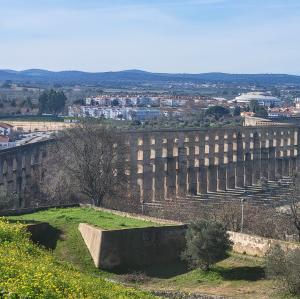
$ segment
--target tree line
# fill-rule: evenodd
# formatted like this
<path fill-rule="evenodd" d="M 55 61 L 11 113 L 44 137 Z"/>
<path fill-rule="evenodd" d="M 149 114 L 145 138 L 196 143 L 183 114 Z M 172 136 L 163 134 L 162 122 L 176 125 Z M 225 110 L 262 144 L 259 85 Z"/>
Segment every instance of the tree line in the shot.
<path fill-rule="evenodd" d="M 39 113 L 42 114 L 44 113 L 57 115 L 62 112 L 64 111 L 67 99 L 63 91 L 57 91 L 50 89 L 52 90 L 46 91 L 45 91 L 40 95 L 39 100 Z"/>

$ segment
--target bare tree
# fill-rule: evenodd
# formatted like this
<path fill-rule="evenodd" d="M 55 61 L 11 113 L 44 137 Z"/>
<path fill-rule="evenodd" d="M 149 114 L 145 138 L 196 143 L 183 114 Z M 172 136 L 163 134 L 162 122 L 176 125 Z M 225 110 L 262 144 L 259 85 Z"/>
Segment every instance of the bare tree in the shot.
<path fill-rule="evenodd" d="M 50 194 L 55 197 L 65 197 L 69 194 L 80 194 L 86 196 L 93 205 L 100 206 L 104 198 L 108 194 L 112 196 L 120 189 L 125 188 L 126 180 L 125 168 L 126 158 L 126 147 L 124 138 L 121 132 L 93 121 L 86 121 L 79 124 L 75 127 L 64 131 L 60 133 L 53 147 L 48 163 L 47 172 L 44 184 Z"/>
<path fill-rule="evenodd" d="M 291 189 L 291 197 L 290 206 L 292 221 L 294 225 L 297 230 L 298 234 L 298 239 L 300 242 L 300 200 L 299 202 L 300 196 L 300 178 L 299 174 L 295 174 L 293 178 L 293 182 L 290 189 Z"/>

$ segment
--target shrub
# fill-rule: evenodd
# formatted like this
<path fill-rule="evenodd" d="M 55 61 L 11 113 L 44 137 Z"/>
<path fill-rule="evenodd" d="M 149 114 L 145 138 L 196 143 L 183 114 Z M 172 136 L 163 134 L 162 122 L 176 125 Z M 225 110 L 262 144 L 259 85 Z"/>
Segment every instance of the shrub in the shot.
<path fill-rule="evenodd" d="M 292 294 L 296 295 L 300 295 L 300 249 L 297 249 L 286 252 L 283 251 L 281 247 L 277 244 L 268 251 L 266 255 L 266 273 L 268 277 L 276 279 L 276 281 L 282 283 L 284 288 Z"/>
<path fill-rule="evenodd" d="M 12 224 L 0 219 L 0 236 L 1 240 L 0 249 L 0 298 L 15 298 L 13 299 L 26 298 L 52 299 L 61 298 L 104 298 L 117 298 L 121 299 L 126 298 L 154 298 L 149 294 L 106 281 L 102 278 L 94 277 L 81 273 L 69 264 L 58 262 L 51 253 L 37 246 L 30 241 L 26 232 L 21 224 Z"/>
<path fill-rule="evenodd" d="M 220 223 L 204 221 L 200 221 L 190 224 L 186 234 L 186 239 L 187 243 L 185 251 L 182 254 L 182 259 L 187 261 L 190 267 L 193 268 L 199 267 L 204 270 L 209 270 L 210 266 L 223 259 L 227 257 L 227 251 L 231 249 L 233 243 L 229 240 L 229 236 L 226 231 L 226 230 Z"/>

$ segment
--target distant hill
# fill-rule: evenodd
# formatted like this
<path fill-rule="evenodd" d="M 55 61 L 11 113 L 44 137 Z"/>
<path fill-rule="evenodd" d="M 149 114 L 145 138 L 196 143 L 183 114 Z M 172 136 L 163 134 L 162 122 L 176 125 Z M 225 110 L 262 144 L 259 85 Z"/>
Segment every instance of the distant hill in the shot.
<path fill-rule="evenodd" d="M 153 83 L 173 83 L 177 82 L 206 83 L 224 83 L 247 84 L 252 83 L 265 85 L 284 84 L 293 84 L 300 85 L 300 76 L 283 74 L 239 74 L 217 73 L 184 74 L 158 73 L 154 73 L 138 70 L 129 70 L 114 72 L 100 72 L 96 73 L 77 71 L 65 71 L 55 72 L 37 69 L 31 69 L 29 70 L 20 71 L 8 70 L 0 70 L 0 81 L 11 80 L 15 82 L 26 82 L 48 84 L 58 83 L 65 84 L 97 84 L 113 82 L 116 83 L 142 83 L 146 82 Z"/>

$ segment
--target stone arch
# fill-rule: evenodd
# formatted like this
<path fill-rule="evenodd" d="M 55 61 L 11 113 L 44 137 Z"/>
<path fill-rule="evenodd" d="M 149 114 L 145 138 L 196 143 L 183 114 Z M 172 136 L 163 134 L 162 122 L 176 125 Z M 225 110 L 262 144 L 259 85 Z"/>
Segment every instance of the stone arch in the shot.
<path fill-rule="evenodd" d="M 26 168 L 26 156 L 27 155 L 23 154 L 21 160 L 21 168 L 25 170 Z"/>
<path fill-rule="evenodd" d="M 254 184 L 258 184 L 260 182 L 261 174 L 261 163 L 260 158 L 261 160 L 260 145 L 260 137 L 258 132 L 254 132 L 253 135 L 253 182 Z"/>
<path fill-rule="evenodd" d="M 13 170 L 14 172 L 17 171 L 18 167 L 17 157 L 15 156 L 11 159 L 13 159 L 13 163 L 12 164 Z"/>
<path fill-rule="evenodd" d="M 244 167 L 244 163 L 243 144 L 243 137 L 241 132 L 238 132 L 236 135 L 236 141 L 237 145 L 236 152 L 236 187 L 244 187 L 245 181 L 244 176 L 245 178 Z"/>
<path fill-rule="evenodd" d="M 3 175 L 7 175 L 8 171 L 8 164 L 6 158 L 3 162 L 2 167 L 2 173 Z"/>

